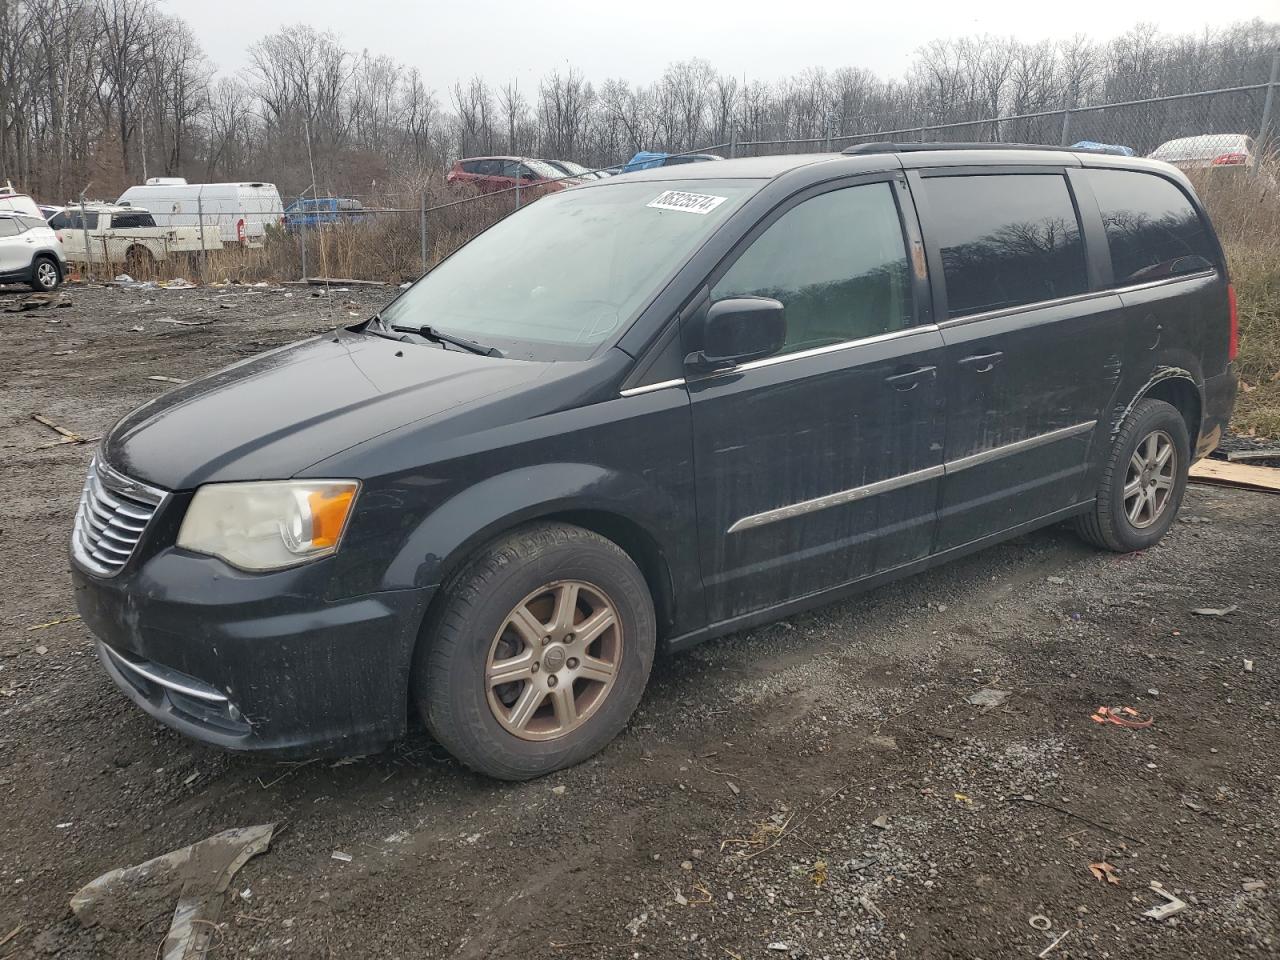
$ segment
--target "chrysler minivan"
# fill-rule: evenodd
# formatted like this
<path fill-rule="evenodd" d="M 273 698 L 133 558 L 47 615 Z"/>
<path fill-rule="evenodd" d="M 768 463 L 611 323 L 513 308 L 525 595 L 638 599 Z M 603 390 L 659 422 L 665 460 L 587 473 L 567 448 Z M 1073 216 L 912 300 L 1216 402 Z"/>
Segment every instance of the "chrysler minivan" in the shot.
<path fill-rule="evenodd" d="M 89 471 L 70 544 L 77 600 L 107 673 L 138 706 L 165 724 L 212 745 L 276 755 L 367 753 L 403 735 L 415 710 L 437 740 L 468 766 L 501 779 L 530 778 L 589 758 L 622 730 L 641 697 L 655 656 L 840 598 L 1048 524 L 1070 520 L 1090 543 L 1113 551 L 1137 551 L 1161 541 L 1180 507 L 1189 465 L 1219 443 L 1235 398 L 1236 314 L 1222 251 L 1186 177 L 1162 162 L 1030 147 L 870 144 L 835 154 L 744 159 L 642 171 L 547 195 L 481 233 L 364 322 L 263 354 L 174 389 L 123 418 L 106 436 Z"/>

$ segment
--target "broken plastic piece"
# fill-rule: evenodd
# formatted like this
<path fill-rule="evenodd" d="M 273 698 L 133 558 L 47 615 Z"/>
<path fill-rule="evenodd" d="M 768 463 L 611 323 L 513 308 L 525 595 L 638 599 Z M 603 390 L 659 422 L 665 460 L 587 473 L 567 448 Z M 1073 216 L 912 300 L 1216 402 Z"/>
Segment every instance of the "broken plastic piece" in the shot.
<path fill-rule="evenodd" d="M 1144 717 L 1131 707 L 1112 707 L 1100 706 L 1090 718 L 1096 722 L 1103 724 L 1111 724 L 1132 729 L 1140 729 L 1149 727 L 1155 722 L 1152 716 Z"/>
<path fill-rule="evenodd" d="M 1151 908 L 1143 912 L 1143 916 L 1162 921 L 1186 909 L 1188 904 L 1164 889 L 1158 881 L 1151 881 L 1150 888 L 1167 902 Z"/>

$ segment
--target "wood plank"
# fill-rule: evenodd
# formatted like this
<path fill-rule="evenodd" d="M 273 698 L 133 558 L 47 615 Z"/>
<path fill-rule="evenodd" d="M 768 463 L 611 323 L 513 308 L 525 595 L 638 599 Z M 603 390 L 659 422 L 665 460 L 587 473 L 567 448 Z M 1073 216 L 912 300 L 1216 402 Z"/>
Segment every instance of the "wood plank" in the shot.
<path fill-rule="evenodd" d="M 1225 485 L 1266 492 L 1280 493 L 1280 469 L 1227 462 L 1209 459 L 1203 459 L 1192 466 L 1189 472 L 1189 479 L 1194 482 Z"/>

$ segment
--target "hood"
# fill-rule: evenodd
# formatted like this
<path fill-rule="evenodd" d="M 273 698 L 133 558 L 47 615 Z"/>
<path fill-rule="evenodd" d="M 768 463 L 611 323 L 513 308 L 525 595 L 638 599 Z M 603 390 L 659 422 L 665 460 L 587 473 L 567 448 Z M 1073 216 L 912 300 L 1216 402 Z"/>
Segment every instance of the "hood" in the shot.
<path fill-rule="evenodd" d="M 405 343 L 346 330 L 339 331 L 262 354 L 167 392 L 124 417 L 104 439 L 105 460 L 127 475 L 170 490 L 192 489 L 201 483 L 289 478 L 312 464 L 363 441 L 415 421 L 436 417 L 475 401 L 537 379 L 551 364 L 484 357 L 434 345 Z"/>

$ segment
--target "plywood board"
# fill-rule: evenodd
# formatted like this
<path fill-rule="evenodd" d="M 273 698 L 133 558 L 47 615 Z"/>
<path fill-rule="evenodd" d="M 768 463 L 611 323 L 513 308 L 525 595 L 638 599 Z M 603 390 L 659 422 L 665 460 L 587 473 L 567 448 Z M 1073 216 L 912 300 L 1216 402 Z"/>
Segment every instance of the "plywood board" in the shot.
<path fill-rule="evenodd" d="M 1189 479 L 1194 482 L 1217 484 L 1275 493 L 1280 493 L 1280 469 L 1242 464 L 1209 459 L 1203 459 L 1192 466 L 1189 472 Z"/>

